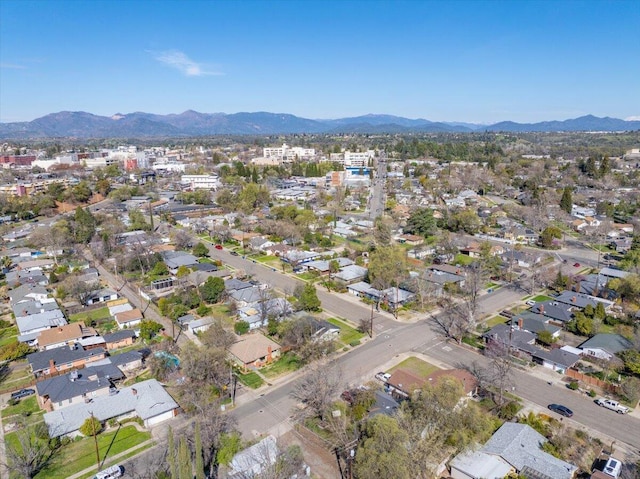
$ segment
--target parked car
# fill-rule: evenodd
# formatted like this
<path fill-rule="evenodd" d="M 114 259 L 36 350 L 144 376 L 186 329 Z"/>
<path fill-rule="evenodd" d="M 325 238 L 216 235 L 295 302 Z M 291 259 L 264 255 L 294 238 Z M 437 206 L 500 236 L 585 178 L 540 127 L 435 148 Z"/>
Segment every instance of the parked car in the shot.
<path fill-rule="evenodd" d="M 239 252 L 238 254 L 236 251 L 232 251 L 229 253 L 233 256 L 239 256 Z"/>
<path fill-rule="evenodd" d="M 581 265 L 581 264 L 576 262 L 573 266 L 576 267 L 580 267 Z"/>
<path fill-rule="evenodd" d="M 215 247 L 215 249 L 220 250 L 224 249 L 223 248 L 223 246 L 219 244 L 216 244 Z"/>
<path fill-rule="evenodd" d="M 375 378 L 383 382 L 387 382 L 388 380 L 391 376 L 391 374 L 382 372 L 378 372 L 377 374 L 376 372 Z"/>
<path fill-rule="evenodd" d="M 346 402 L 350 404 L 352 404 L 354 400 L 353 394 L 349 390 L 345 390 L 341 395 L 340 397 Z"/>
<path fill-rule="evenodd" d="M 534 306 L 536 303 L 536 301 L 532 300 L 528 300 L 527 299 L 526 304 L 530 306 Z"/>
<path fill-rule="evenodd" d="M 572 417 L 574 412 L 565 406 L 558 404 L 548 404 L 548 409 L 566 417 Z"/>
<path fill-rule="evenodd" d="M 625 414 L 629 412 L 629 408 L 623 405 L 616 401 L 609 399 L 604 398 L 600 398 L 595 401 L 597 405 L 610 409 L 620 414 Z"/>
<path fill-rule="evenodd" d="M 21 390 L 11 393 L 11 399 L 20 399 L 24 397 L 27 397 L 36 393 L 34 389 L 21 389 Z"/>
<path fill-rule="evenodd" d="M 97 473 L 94 479 L 113 479 L 117 478 L 122 477 L 123 473 L 123 468 L 119 465 L 115 465 L 108 468 Z"/>

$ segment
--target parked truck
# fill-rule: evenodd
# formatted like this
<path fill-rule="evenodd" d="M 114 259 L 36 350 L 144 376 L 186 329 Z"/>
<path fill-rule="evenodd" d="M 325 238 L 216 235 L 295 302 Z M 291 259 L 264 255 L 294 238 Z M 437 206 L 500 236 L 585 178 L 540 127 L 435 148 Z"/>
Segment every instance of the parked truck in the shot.
<path fill-rule="evenodd" d="M 625 414 L 629 412 L 629 408 L 620 404 L 619 402 L 609 399 L 604 398 L 600 398 L 596 400 L 596 404 L 603 407 L 610 409 L 620 414 Z"/>

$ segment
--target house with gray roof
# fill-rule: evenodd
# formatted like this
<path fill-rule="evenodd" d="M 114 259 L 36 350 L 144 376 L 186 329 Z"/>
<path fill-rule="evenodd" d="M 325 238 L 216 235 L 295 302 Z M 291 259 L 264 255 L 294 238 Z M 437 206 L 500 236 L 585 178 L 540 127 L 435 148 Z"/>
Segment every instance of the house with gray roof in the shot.
<path fill-rule="evenodd" d="M 191 254 L 181 251 L 165 251 L 161 253 L 163 260 L 168 268 L 172 273 L 172 274 L 176 274 L 177 270 L 182 266 L 188 267 L 193 265 L 198 264 L 198 258 Z"/>
<path fill-rule="evenodd" d="M 99 396 L 107 395 L 113 386 L 112 381 L 121 379 L 125 376 L 117 367 L 110 364 L 105 364 L 95 367 L 88 367 L 78 371 L 73 371 L 64 375 L 53 377 L 39 382 L 35 385 L 38 395 L 39 402 L 45 410 L 56 410 L 87 401 Z"/>
<path fill-rule="evenodd" d="M 275 464 L 279 456 L 279 452 L 275 436 L 269 435 L 257 443 L 250 447 L 241 451 L 234 455 L 229 466 L 230 468 L 229 474 L 230 478 L 249 478 L 258 477 L 267 469 Z"/>
<path fill-rule="evenodd" d="M 64 436 L 73 437 L 79 435 L 79 429 L 85 420 L 93 416 L 103 423 L 111 419 L 121 420 L 125 418 L 138 416 L 143 420 L 145 427 L 151 427 L 177 415 L 178 405 L 157 380 L 150 379 L 116 391 L 112 394 L 92 398 L 90 402 L 83 402 L 44 414 L 44 420 L 47 426 L 50 437 L 59 437 Z"/>
<path fill-rule="evenodd" d="M 532 306 L 531 312 L 542 315 L 554 321 L 562 323 L 567 323 L 573 319 L 573 313 L 568 305 L 556 302 L 552 300 L 550 301 L 540 302 Z"/>
<path fill-rule="evenodd" d="M 559 348 L 548 350 L 536 348 L 536 351 L 531 354 L 533 361 L 544 366 L 545 367 L 564 374 L 567 369 L 575 365 L 580 360 L 580 356 L 569 351 Z"/>
<path fill-rule="evenodd" d="M 235 278 L 232 278 L 224 281 L 225 285 L 225 290 L 228 292 L 237 291 L 248 288 L 252 288 L 254 285 L 251 283 L 239 280 Z"/>
<path fill-rule="evenodd" d="M 366 276 L 368 271 L 367 268 L 357 265 L 353 264 L 344 267 L 337 273 L 332 277 L 336 280 L 348 285 L 358 281 L 362 281 Z"/>
<path fill-rule="evenodd" d="M 526 311 L 513 317 L 510 321 L 511 326 L 520 330 L 527 331 L 537 335 L 543 331 L 547 331 L 554 337 L 558 338 L 563 328 L 550 324 L 549 323 L 549 319 L 543 315 L 527 311 Z"/>
<path fill-rule="evenodd" d="M 216 320 L 212 317 L 203 317 L 205 318 L 195 319 L 187 323 L 187 326 L 190 332 L 193 333 L 203 332 L 207 330 Z"/>
<path fill-rule="evenodd" d="M 104 288 L 93 292 L 85 299 L 86 305 L 90 305 L 94 304 L 101 303 L 113 300 L 118 299 L 118 293 L 108 288 Z"/>
<path fill-rule="evenodd" d="M 120 371 L 125 372 L 137 369 L 142 367 L 143 363 L 143 354 L 138 351 L 128 351 L 118 354 L 114 354 L 107 358 L 113 366 L 117 367 Z M 92 363 L 87 367 L 94 367 Z"/>
<path fill-rule="evenodd" d="M 339 268 L 343 268 L 350 265 L 352 265 L 355 263 L 351 259 L 342 257 L 338 257 L 338 258 L 326 260 L 316 260 L 307 262 L 300 266 L 304 269 L 320 272 L 318 273 L 323 274 L 328 274 L 330 269 L 330 264 L 332 261 L 336 261 Z"/>
<path fill-rule="evenodd" d="M 587 305 L 591 305 L 594 309 L 600 301 L 607 310 L 613 305 L 614 302 L 586 294 L 570 291 L 563 291 L 560 295 L 554 298 L 554 302 L 555 302 L 567 305 L 573 308 L 584 309 Z"/>
<path fill-rule="evenodd" d="M 54 298 L 47 298 L 44 300 L 35 300 L 18 303 L 12 310 L 16 318 L 28 316 L 48 311 L 59 310 L 58 305 Z"/>
<path fill-rule="evenodd" d="M 24 284 L 9 291 L 10 304 L 13 309 L 19 303 L 31 301 L 42 301 L 47 299 L 49 295 L 47 290 L 41 285 Z"/>
<path fill-rule="evenodd" d="M 34 345 L 38 337 L 41 332 L 49 329 L 66 325 L 67 323 L 61 310 L 57 309 L 42 312 L 22 317 L 16 317 L 16 322 L 19 332 L 18 341 Z"/>
<path fill-rule="evenodd" d="M 536 335 L 528 331 L 513 329 L 508 325 L 504 324 L 498 324 L 485 333 L 482 336 L 486 343 L 493 341 L 503 346 L 531 354 L 536 350 L 535 343 Z"/>
<path fill-rule="evenodd" d="M 508 422 L 501 426 L 480 450 L 486 454 L 500 457 L 513 467 L 518 474 L 525 474 L 529 477 L 533 477 L 541 479 L 573 479 L 577 472 L 577 466 L 561 460 L 545 452 L 540 448 L 548 440 L 528 425 Z"/>
<path fill-rule="evenodd" d="M 106 351 L 102 348 L 96 348 L 85 350 L 81 347 L 77 346 L 69 347 L 65 347 L 28 354 L 27 359 L 33 373 L 36 378 L 64 371 L 85 367 L 92 362 L 104 359 L 106 356 Z"/>
<path fill-rule="evenodd" d="M 601 333 L 595 335 L 583 343 L 579 347 L 582 351 L 583 355 L 601 359 L 610 360 L 615 357 L 616 354 L 622 351 L 633 348 L 633 344 L 623 336 L 616 334 Z"/>
<path fill-rule="evenodd" d="M 229 297 L 237 303 L 239 307 L 243 307 L 257 302 L 262 299 L 262 294 L 259 288 L 255 287 L 250 288 L 246 288 L 241 290 L 237 290 L 230 292 Z"/>

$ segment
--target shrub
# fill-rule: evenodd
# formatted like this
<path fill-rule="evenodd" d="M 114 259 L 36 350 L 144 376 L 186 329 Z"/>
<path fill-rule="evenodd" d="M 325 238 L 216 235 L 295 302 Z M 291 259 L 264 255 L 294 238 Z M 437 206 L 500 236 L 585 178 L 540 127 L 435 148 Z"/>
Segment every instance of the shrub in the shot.
<path fill-rule="evenodd" d="M 0 360 L 6 360 L 10 361 L 22 358 L 27 354 L 34 350 L 25 343 L 20 343 L 16 341 L 4 346 L 0 354 Z"/>
<path fill-rule="evenodd" d="M 8 400 L 7 404 L 10 406 L 14 406 L 18 404 L 20 399 L 12 398 Z"/>
<path fill-rule="evenodd" d="M 101 422 L 95 417 L 91 417 L 86 419 L 82 425 L 79 430 L 81 434 L 88 437 L 96 435 L 101 432 L 103 427 Z"/>
<path fill-rule="evenodd" d="M 576 381 L 572 381 L 574 382 L 570 382 L 567 387 L 572 390 L 577 390 L 579 387 L 579 383 Z"/>
<path fill-rule="evenodd" d="M 234 330 L 236 334 L 241 335 L 245 334 L 249 331 L 250 327 L 249 323 L 245 321 L 237 321 L 234 326 Z"/>
<path fill-rule="evenodd" d="M 508 421 L 512 420 L 515 417 L 522 407 L 517 401 L 511 401 L 500 407 L 498 415 L 501 418 Z"/>
<path fill-rule="evenodd" d="M 352 347 L 355 347 L 359 345 L 360 345 L 360 340 L 355 340 L 353 341 L 352 341 L 348 344 Z"/>
<path fill-rule="evenodd" d="M 589 396 L 592 397 L 592 398 L 597 396 L 597 394 L 595 390 L 591 389 L 589 392 Z"/>
<path fill-rule="evenodd" d="M 112 418 L 108 420 L 108 426 L 113 428 L 118 426 L 118 421 L 114 418 Z"/>

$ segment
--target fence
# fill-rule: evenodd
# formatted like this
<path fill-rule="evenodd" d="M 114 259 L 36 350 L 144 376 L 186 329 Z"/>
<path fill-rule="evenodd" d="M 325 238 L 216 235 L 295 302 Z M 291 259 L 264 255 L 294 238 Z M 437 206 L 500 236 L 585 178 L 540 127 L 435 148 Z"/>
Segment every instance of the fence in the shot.
<path fill-rule="evenodd" d="M 607 392 L 611 393 L 618 394 L 621 388 L 617 385 L 609 383 L 592 376 L 587 375 L 578 371 L 570 368 L 566 370 L 566 376 L 591 386 L 596 386 L 602 389 Z"/>

